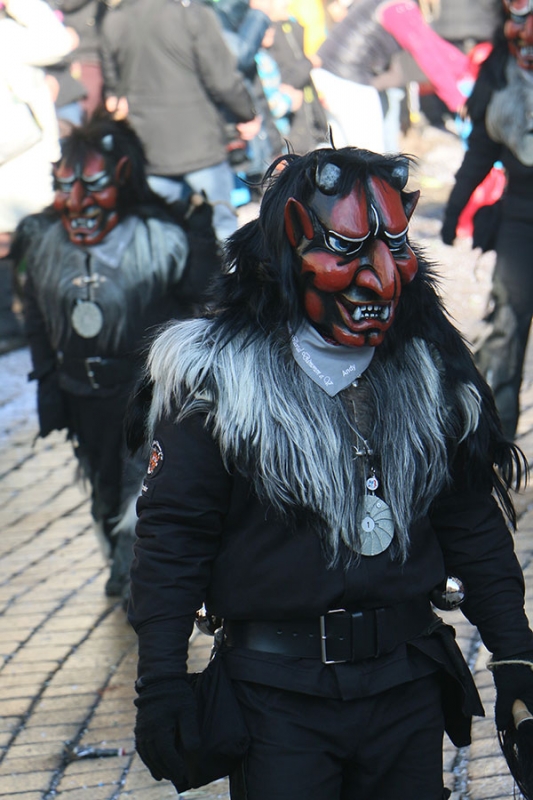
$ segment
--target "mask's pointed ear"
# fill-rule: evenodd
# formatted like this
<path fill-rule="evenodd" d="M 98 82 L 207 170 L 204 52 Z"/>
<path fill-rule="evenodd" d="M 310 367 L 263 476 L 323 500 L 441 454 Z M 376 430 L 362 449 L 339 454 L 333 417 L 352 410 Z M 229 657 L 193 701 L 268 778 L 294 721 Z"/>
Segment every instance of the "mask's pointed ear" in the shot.
<path fill-rule="evenodd" d="M 285 230 L 290 243 L 294 248 L 298 245 L 303 237 L 309 240 L 313 239 L 314 233 L 313 225 L 308 213 L 304 206 L 294 198 L 292 197 L 287 200 L 284 211 L 284 218 Z"/>
<path fill-rule="evenodd" d="M 419 199 L 421 191 L 417 190 L 412 192 L 402 192 L 402 200 L 404 208 L 405 213 L 408 220 L 410 219 L 415 209 Z"/>
<path fill-rule="evenodd" d="M 115 179 L 118 185 L 122 186 L 126 184 L 129 179 L 131 175 L 131 164 L 130 160 L 127 156 L 123 156 L 118 162 L 115 168 Z"/>

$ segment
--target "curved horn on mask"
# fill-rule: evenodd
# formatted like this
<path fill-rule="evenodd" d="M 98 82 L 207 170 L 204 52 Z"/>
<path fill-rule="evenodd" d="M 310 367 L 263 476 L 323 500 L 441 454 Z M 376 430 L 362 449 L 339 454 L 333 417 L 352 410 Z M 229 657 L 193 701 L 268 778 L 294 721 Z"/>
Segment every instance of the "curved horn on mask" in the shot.
<path fill-rule="evenodd" d="M 102 137 L 101 144 L 102 148 L 107 152 L 112 152 L 114 145 L 114 138 L 112 134 L 107 134 Z"/>
<path fill-rule="evenodd" d="M 406 186 L 409 176 L 409 164 L 407 160 L 395 165 L 391 174 L 391 184 L 395 189 L 402 190 Z"/>
<path fill-rule="evenodd" d="M 317 164 L 315 175 L 315 182 L 318 189 L 325 194 L 330 195 L 337 194 L 337 188 L 341 172 L 340 167 L 335 164 L 327 161 L 324 165 Z"/>

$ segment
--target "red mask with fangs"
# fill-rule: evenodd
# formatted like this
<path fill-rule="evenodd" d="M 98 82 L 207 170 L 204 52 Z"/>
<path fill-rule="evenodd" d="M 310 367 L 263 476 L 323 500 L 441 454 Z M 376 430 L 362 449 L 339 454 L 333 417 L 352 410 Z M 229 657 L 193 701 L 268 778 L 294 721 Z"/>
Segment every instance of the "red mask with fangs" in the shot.
<path fill-rule="evenodd" d="M 294 198 L 288 200 L 285 207 L 285 230 L 300 259 L 303 299 L 306 315 L 322 335 L 340 344 L 349 346 L 380 345 L 393 322 L 403 286 L 412 281 L 418 269 L 417 259 L 407 242 L 408 225 L 420 192 L 402 193 L 380 177 L 370 177 L 367 183 L 357 183 L 349 194 L 344 196 L 326 194 L 317 189 L 307 207 Z"/>
<path fill-rule="evenodd" d="M 125 180 L 129 172 L 130 161 L 127 157 L 121 158 L 112 173 L 107 168 L 104 156 L 96 151 L 91 151 L 82 163 L 70 166 L 63 159 L 54 170 L 54 175 L 56 192 L 53 206 L 60 215 L 64 226 L 72 243 L 79 246 L 90 246 L 100 243 L 105 237 L 119 222 L 118 203 L 119 187 Z"/>

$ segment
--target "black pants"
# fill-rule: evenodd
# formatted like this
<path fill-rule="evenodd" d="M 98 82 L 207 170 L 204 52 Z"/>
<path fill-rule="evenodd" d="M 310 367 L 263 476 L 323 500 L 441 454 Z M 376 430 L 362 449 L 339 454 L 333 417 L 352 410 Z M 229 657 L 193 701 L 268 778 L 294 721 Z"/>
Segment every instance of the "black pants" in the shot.
<path fill-rule="evenodd" d="M 106 398 L 77 396 L 69 393 L 65 393 L 68 409 L 69 426 L 74 438 L 74 448 L 83 476 L 90 481 L 92 498 L 91 511 L 94 520 L 102 525 L 105 536 L 109 536 L 126 504 L 138 494 L 145 471 L 146 459 L 141 455 L 134 459 L 129 458 L 126 448 L 124 430 L 124 420 L 130 388 L 126 385 L 124 390 L 115 396 Z"/>
<path fill-rule="evenodd" d="M 241 770 L 230 781 L 232 800 L 373 800 L 441 800 L 449 794 L 443 788 L 442 749 L 444 727 L 440 683 L 437 673 L 394 688 L 373 697 L 348 701 L 316 697 L 237 680 L 234 684 L 252 739 L 251 746 Z"/>
<path fill-rule="evenodd" d="M 489 312 L 486 318 L 488 332 L 475 344 L 475 356 L 477 365 L 492 389 L 505 434 L 510 439 L 514 438 L 519 417 L 519 399 L 525 356 L 533 310 L 533 226 L 530 221 L 503 219 L 496 242 L 497 258 L 491 291 Z"/>
<path fill-rule="evenodd" d="M 65 393 L 70 429 L 74 437 L 74 450 L 84 477 L 91 483 L 91 514 L 101 531 L 107 543 L 111 560 L 111 574 L 106 586 L 106 594 L 126 597 L 129 590 L 129 574 L 133 553 L 133 544 L 135 536 L 135 521 L 126 515 L 124 523 L 118 533 L 114 530 L 129 506 L 137 498 L 146 469 L 146 460 L 141 451 L 131 458 L 127 452 L 123 425 L 129 390 L 127 386 L 116 398 L 82 397 Z"/>

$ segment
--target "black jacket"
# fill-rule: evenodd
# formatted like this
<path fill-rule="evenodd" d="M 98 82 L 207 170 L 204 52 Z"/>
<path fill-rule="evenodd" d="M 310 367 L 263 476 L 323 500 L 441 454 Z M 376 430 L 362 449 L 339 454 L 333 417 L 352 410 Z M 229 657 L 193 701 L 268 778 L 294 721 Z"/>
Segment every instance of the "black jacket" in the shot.
<path fill-rule="evenodd" d="M 471 42 L 491 41 L 501 19 L 502 3 L 498 0 L 470 0 L 466 3 L 461 0 L 446 0 L 439 4 L 438 10 L 431 22 L 431 26 L 442 38 L 456 43 Z"/>
<path fill-rule="evenodd" d="M 318 50 L 318 54 L 322 61 L 322 68 L 341 78 L 365 85 L 371 85 L 375 77 L 387 72 L 391 65 L 391 58 L 402 50 L 395 39 L 379 23 L 375 18 L 375 12 L 380 0 L 361 0 L 351 6 L 345 18 L 334 26 L 325 41 Z"/>
<path fill-rule="evenodd" d="M 205 602 L 209 612 L 224 619 L 265 620 L 318 617 L 329 609 L 340 608 L 351 610 L 392 606 L 428 594 L 448 574 L 461 576 L 469 592 L 463 611 L 479 629 L 487 647 L 499 657 L 531 649 L 533 640 L 523 608 L 523 578 L 513 551 L 512 538 L 491 493 L 463 494 L 459 488 L 437 499 L 428 517 L 413 525 L 411 553 L 405 565 L 391 560 L 387 552 L 349 565 L 328 569 L 320 542 L 303 519 L 291 530 L 257 499 L 246 479 L 224 466 L 221 454 L 201 415 L 196 415 L 177 425 L 168 421 L 160 423 L 154 435 L 165 456 L 145 482 L 138 504 L 139 518 L 132 575 L 132 594 L 129 617 L 139 637 L 140 675 L 172 674 L 185 668 L 186 649 L 195 611 Z M 349 698 L 375 693 L 440 668 L 451 678 L 445 685 L 450 692 L 448 731 L 459 745 L 468 743 L 469 715 L 483 713 L 471 679 L 447 626 L 437 626 L 433 632 L 396 648 L 392 653 L 358 663 L 327 666 L 315 661 L 234 649 L 225 656 L 233 677 L 313 694 Z M 464 689 L 458 693 L 457 679 Z"/>
<path fill-rule="evenodd" d="M 279 68 L 282 82 L 303 91 L 303 103 L 297 111 L 290 114 L 290 133 L 287 137 L 295 153 L 305 153 L 328 139 L 328 127 L 326 115 L 317 95 L 311 76 L 312 65 L 305 55 L 303 48 L 304 28 L 298 23 L 291 19 L 274 23 L 275 37 L 269 52 Z"/>
<path fill-rule="evenodd" d="M 533 167 L 523 164 L 506 145 L 495 141 L 489 136 L 485 123 L 486 108 L 491 96 L 490 70 L 490 60 L 482 69 L 476 86 L 477 94 L 473 94 L 473 128 L 468 140 L 468 147 L 461 165 L 455 177 L 455 184 L 450 194 L 445 211 L 442 232 L 443 241 L 452 244 L 459 218 L 476 187 L 484 180 L 496 162 L 500 161 L 505 169 L 507 180 L 505 191 L 501 201 L 503 219 L 512 219 L 530 222 L 533 214 Z M 486 95 L 486 102 L 478 103 L 478 97 L 483 91 Z M 492 89 L 500 88 L 493 84 Z"/>
<path fill-rule="evenodd" d="M 224 124 L 220 111 L 223 107 L 235 115 L 236 121 L 246 121 L 254 118 L 254 107 L 232 55 L 224 41 L 215 13 L 210 9 L 194 2 L 187 5 L 173 0 L 134 0 L 122 4 L 107 15 L 102 30 L 102 61 L 106 95 L 125 95 L 129 105 L 129 118 L 145 146 L 149 164 L 148 171 L 153 174 L 176 176 L 220 163 L 226 159 L 226 140 Z"/>

